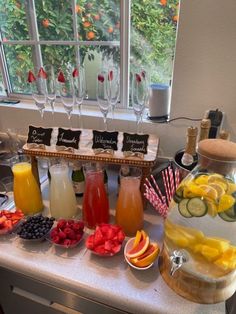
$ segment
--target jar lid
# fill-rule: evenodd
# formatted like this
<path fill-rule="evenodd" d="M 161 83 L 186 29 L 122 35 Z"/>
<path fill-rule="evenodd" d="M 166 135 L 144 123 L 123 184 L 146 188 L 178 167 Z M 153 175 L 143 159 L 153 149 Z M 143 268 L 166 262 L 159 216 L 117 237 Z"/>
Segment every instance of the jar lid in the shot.
<path fill-rule="evenodd" d="M 198 153 L 206 157 L 221 161 L 227 161 L 236 162 L 236 143 L 229 141 L 221 139 L 207 139 L 200 141 L 198 144 Z"/>

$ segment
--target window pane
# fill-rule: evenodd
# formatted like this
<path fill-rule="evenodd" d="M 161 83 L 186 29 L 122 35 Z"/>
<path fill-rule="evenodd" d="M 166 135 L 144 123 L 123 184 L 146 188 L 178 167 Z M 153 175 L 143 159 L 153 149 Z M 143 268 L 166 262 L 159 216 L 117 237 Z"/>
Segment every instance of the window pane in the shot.
<path fill-rule="evenodd" d="M 73 40 L 74 38 L 73 28 L 72 13 L 72 1 L 58 0 L 36 0 L 35 2 L 37 18 L 38 28 L 40 40 Z"/>
<path fill-rule="evenodd" d="M 0 96 L 5 96 L 6 95 L 5 88 L 3 83 L 3 79 L 1 71 L 0 73 Z"/>
<path fill-rule="evenodd" d="M 133 0 L 131 8 L 131 71 L 141 67 L 146 70 L 152 83 L 162 83 L 169 84 L 172 77 L 172 72 L 173 60 L 175 48 L 176 32 L 178 16 L 178 4 L 179 0 Z"/>
<path fill-rule="evenodd" d="M 25 40 L 29 39 L 28 27 L 27 23 L 25 7 L 25 1 L 23 0 L 10 0 L 6 1 L 0 1 L 0 27 L 3 41 L 12 40 Z"/>
<path fill-rule="evenodd" d="M 76 10 L 77 16 L 78 32 L 77 36 L 79 40 L 114 41 L 112 40 L 119 41 L 120 39 L 120 0 L 103 0 L 99 1 L 95 0 L 91 0 L 89 1 L 77 1 Z"/>
<path fill-rule="evenodd" d="M 27 79 L 28 71 L 33 69 L 32 56 L 32 52 L 33 48 L 31 46 L 15 45 L 8 45 L 4 44 L 4 49 L 6 56 L 7 64 L 11 83 L 12 87 L 14 93 L 29 93 L 29 87 L 27 81 Z"/>
<path fill-rule="evenodd" d="M 92 100 L 96 100 L 96 87 L 97 73 L 100 67 L 105 66 L 109 63 L 111 64 L 120 59 L 120 51 L 119 47 L 117 47 L 101 46 L 103 47 L 83 46 L 78 47 L 74 46 L 54 45 L 42 45 L 41 48 L 43 60 L 44 65 L 49 64 L 54 64 L 57 73 L 61 65 L 67 63 L 76 64 L 76 56 L 80 55 L 81 64 L 83 64 L 85 69 L 86 83 L 86 98 Z"/>

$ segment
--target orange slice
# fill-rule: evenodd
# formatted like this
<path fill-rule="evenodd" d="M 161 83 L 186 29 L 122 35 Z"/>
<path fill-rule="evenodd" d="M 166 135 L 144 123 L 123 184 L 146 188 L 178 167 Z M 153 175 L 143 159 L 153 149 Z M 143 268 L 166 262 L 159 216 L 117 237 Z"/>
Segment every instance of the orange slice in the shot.
<path fill-rule="evenodd" d="M 138 267 L 145 267 L 149 265 L 154 262 L 158 255 L 160 250 L 157 244 L 158 243 L 151 243 L 148 247 L 145 253 L 138 257 L 131 259 L 130 258 L 130 262 L 134 265 Z"/>
<path fill-rule="evenodd" d="M 138 230 L 136 233 L 136 235 L 132 248 L 135 248 L 138 244 L 140 241 L 142 237 L 142 233 Z"/>
<path fill-rule="evenodd" d="M 141 240 L 136 247 L 131 249 L 130 251 L 126 253 L 126 256 L 131 259 L 137 257 L 141 255 L 145 252 L 149 245 L 149 238 L 147 235 L 147 237 Z"/>

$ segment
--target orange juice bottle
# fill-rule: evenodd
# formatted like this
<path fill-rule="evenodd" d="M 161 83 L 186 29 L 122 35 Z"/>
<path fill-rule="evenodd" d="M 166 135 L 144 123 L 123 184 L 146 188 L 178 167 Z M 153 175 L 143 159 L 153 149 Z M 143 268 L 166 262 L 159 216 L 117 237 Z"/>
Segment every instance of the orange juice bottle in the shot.
<path fill-rule="evenodd" d="M 124 232 L 128 236 L 134 236 L 136 233 L 136 231 L 142 229 L 143 225 L 143 204 L 140 189 L 141 169 L 133 167 L 127 168 L 129 167 L 122 167 L 120 174 L 120 188 L 117 202 L 116 207 L 116 223 L 122 227 Z"/>
<path fill-rule="evenodd" d="M 43 204 L 40 189 L 32 172 L 31 164 L 27 162 L 21 162 L 14 165 L 12 169 L 14 175 L 13 188 L 15 205 L 25 213 L 23 214 L 34 214 L 40 212 L 43 208 Z"/>

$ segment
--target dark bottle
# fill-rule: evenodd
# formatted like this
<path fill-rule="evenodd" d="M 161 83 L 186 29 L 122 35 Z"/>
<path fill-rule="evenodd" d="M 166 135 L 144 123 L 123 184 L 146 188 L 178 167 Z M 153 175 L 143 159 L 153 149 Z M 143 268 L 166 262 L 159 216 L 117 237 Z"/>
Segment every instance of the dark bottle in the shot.
<path fill-rule="evenodd" d="M 108 193 L 108 177 L 106 169 L 104 168 L 103 172 L 104 174 L 104 183 L 106 192 Z"/>
<path fill-rule="evenodd" d="M 85 185 L 85 178 L 82 165 L 78 162 L 75 162 L 73 166 L 72 175 L 72 180 L 73 186 L 76 196 L 80 196 L 79 197 L 83 196 Z"/>

